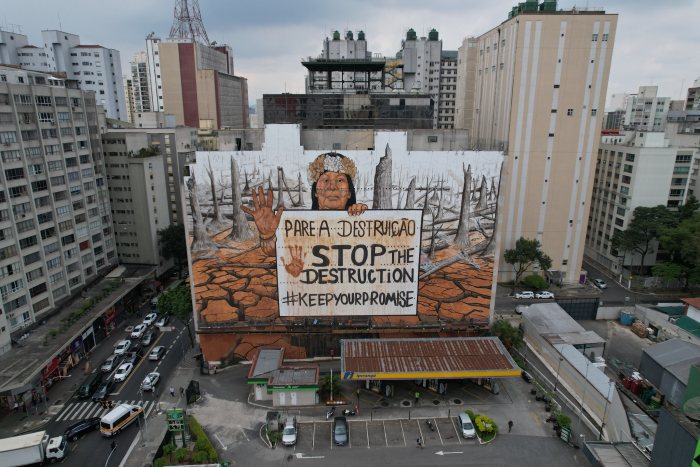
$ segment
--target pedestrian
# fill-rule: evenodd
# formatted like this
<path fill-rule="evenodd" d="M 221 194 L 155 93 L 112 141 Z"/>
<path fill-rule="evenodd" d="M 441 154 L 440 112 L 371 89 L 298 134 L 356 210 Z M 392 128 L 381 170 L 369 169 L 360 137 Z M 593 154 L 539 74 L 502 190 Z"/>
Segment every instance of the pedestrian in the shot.
<path fill-rule="evenodd" d="M 508 424 L 509 429 L 509 433 L 510 433 L 513 426 L 514 425 L 512 421 L 509 421 Z"/>
<path fill-rule="evenodd" d="M 424 448 L 423 443 L 422 437 L 419 437 L 417 440 L 417 446 L 415 447 L 423 449 Z"/>
<path fill-rule="evenodd" d="M 358 388 L 356 392 L 356 396 L 357 396 L 359 402 L 360 396 L 360 389 Z"/>
<path fill-rule="evenodd" d="M 19 406 L 17 402 L 15 400 L 14 407 L 14 411 L 17 412 L 18 412 L 19 408 Z"/>
<path fill-rule="evenodd" d="M 415 404 L 417 404 L 419 400 L 420 396 L 419 392 L 416 392 L 415 395 Z"/>
<path fill-rule="evenodd" d="M 182 387 L 179 388 L 180 394 L 181 397 L 184 393 L 184 388 Z"/>
<path fill-rule="evenodd" d="M 174 388 L 172 387 L 170 388 L 171 396 L 174 397 Z"/>

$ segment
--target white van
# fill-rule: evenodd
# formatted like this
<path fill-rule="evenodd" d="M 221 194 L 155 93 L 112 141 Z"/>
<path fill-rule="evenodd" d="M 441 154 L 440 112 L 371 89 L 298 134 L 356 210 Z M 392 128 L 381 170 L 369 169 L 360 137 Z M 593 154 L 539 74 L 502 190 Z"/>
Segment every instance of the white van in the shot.
<path fill-rule="evenodd" d="M 458 416 L 457 422 L 459 430 L 464 438 L 476 438 L 476 433 L 471 420 L 468 414 L 463 413 Z"/>
<path fill-rule="evenodd" d="M 103 435 L 109 437 L 117 434 L 126 427 L 138 418 L 139 414 L 143 412 L 142 407 L 136 405 L 124 404 L 120 404 L 102 418 L 100 422 L 100 430 Z"/>

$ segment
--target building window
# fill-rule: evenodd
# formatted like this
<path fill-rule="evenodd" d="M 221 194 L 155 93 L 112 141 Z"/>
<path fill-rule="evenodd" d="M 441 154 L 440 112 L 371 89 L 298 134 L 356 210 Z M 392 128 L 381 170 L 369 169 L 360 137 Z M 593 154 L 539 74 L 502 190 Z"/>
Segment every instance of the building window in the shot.
<path fill-rule="evenodd" d="M 573 114 L 574 110 L 572 109 L 568 109 L 567 114 L 569 116 L 573 116 Z"/>
<path fill-rule="evenodd" d="M 635 154 L 626 153 L 626 161 L 634 162 L 635 158 Z"/>
<path fill-rule="evenodd" d="M 615 218 L 615 225 L 622 226 L 624 226 L 624 220 L 619 218 Z"/>

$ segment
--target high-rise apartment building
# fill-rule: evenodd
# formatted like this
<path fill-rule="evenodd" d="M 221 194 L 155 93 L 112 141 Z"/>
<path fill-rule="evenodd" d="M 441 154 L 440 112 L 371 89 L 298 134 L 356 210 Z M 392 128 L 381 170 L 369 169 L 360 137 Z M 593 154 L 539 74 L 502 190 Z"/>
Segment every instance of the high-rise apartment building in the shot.
<path fill-rule="evenodd" d="M 161 112 L 174 115 L 177 125 L 183 125 L 195 128 L 204 127 L 217 128 L 246 128 L 248 119 L 248 98 L 247 79 L 234 75 L 232 49 L 228 46 L 208 46 L 191 38 L 185 39 L 170 38 L 164 41 L 152 34 L 146 38 L 148 82 L 152 111 Z"/>
<path fill-rule="evenodd" d="M 125 77 L 122 79 L 125 92 L 126 105 L 127 111 L 127 123 L 133 123 L 134 119 L 134 109 L 133 90 L 132 81 Z"/>
<path fill-rule="evenodd" d="M 148 70 L 147 54 L 144 52 L 140 52 L 134 55 L 134 61 L 130 62 L 130 66 L 132 79 L 132 96 L 135 112 L 149 112 L 153 111 L 152 106 Z"/>
<path fill-rule="evenodd" d="M 665 128 L 667 117 L 671 102 L 671 97 L 657 97 L 658 86 L 640 86 L 637 94 L 633 94 L 628 97 L 625 112 L 624 120 L 622 124 L 625 129 L 653 131 L 658 131 L 663 132 Z"/>
<path fill-rule="evenodd" d="M 475 87 L 477 72 L 478 49 L 479 39 L 475 37 L 470 37 L 463 40 L 462 46 L 458 48 L 457 71 L 457 82 L 455 128 L 462 129 L 473 129 L 475 109 Z"/>
<path fill-rule="evenodd" d="M 112 225 L 97 118 L 98 109 L 94 92 L 80 89 L 77 80 L 62 73 L 35 72 L 8 66 L 0 66 L 0 169 L 3 175 L 0 190 L 0 291 L 4 313 L 0 314 L 0 350 L 9 343 L 9 334 L 38 319 L 70 295 L 72 291 L 90 281 L 116 260 Z"/>
<path fill-rule="evenodd" d="M 689 88 L 687 92 L 687 96 L 685 106 L 685 110 L 700 110 L 700 77 L 694 81 L 693 86 Z"/>
<path fill-rule="evenodd" d="M 30 46 L 26 35 L 0 30 L 0 63 L 19 66 L 27 70 L 65 73 L 68 78 L 77 81 L 81 89 L 94 91 L 96 95 L 96 103 L 105 107 L 109 118 L 123 120 L 127 118 L 126 102 L 121 74 L 120 51 L 96 45 L 80 45 L 80 36 L 56 30 L 42 30 L 43 47 Z"/>
<path fill-rule="evenodd" d="M 509 12 L 507 20 L 477 38 L 462 45 L 461 58 L 465 61 L 471 46 L 477 54 L 475 75 L 467 74 L 458 78 L 464 98 L 457 103 L 458 121 L 465 125 L 471 120 L 470 135 L 475 149 L 506 151 L 507 157 L 502 176 L 503 180 L 502 201 L 499 209 L 500 251 L 511 248 L 520 237 L 540 240 L 544 250 L 553 260 L 553 269 L 560 271 L 566 282 L 579 282 L 590 200 L 617 21 L 617 15 L 580 8 L 573 10 L 556 10 L 556 2 L 545 2 L 533 11 Z M 513 280 L 516 274 L 500 257 L 499 280 Z M 474 93 L 473 118 L 463 114 L 470 110 L 472 89 Z"/>

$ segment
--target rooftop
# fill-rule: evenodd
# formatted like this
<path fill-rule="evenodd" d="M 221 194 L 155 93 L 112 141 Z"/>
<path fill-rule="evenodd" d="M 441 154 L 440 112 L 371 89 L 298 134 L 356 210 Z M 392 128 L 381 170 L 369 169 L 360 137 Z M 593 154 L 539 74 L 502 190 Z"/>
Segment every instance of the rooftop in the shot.
<path fill-rule="evenodd" d="M 687 385 L 691 366 L 700 362 L 700 347 L 696 345 L 677 339 L 672 339 L 667 341 L 655 344 L 644 348 L 643 352 L 653 360 L 672 374 L 680 381 Z"/>
<path fill-rule="evenodd" d="M 267 383 L 271 385 L 312 384 L 316 384 L 318 380 L 319 369 L 318 366 L 283 366 L 284 347 L 260 347 L 256 352 L 253 358 L 248 376 L 249 379 L 253 378 L 257 379 L 268 379 Z"/>
<path fill-rule="evenodd" d="M 61 319 L 80 309 L 84 301 L 79 295 L 70 297 L 71 302 L 57 313 L 47 318 L 39 316 L 39 322 L 46 320 L 46 324 L 37 326 L 24 340 L 24 346 L 13 346 L 11 350 L 0 356 L 0 393 L 10 393 L 14 394 L 30 388 L 43 369 L 57 356 L 61 354 L 69 345 L 77 339 L 88 326 L 137 285 L 153 271 L 155 267 L 137 268 L 131 267 L 125 272 L 126 280 L 104 300 L 99 303 L 89 312 L 76 321 L 66 333 L 58 334 L 56 339 L 47 339 L 48 345 L 43 345 L 50 331 L 61 327 Z M 114 279 L 105 278 L 91 285 L 89 296 L 96 295 L 101 292 L 102 287 L 107 287 Z"/>
<path fill-rule="evenodd" d="M 687 304 L 696 308 L 700 309 L 700 298 L 682 298 L 681 301 Z"/>
<path fill-rule="evenodd" d="M 651 461 L 632 443 L 612 443 L 593 441 L 586 441 L 586 447 L 594 456 L 600 465 L 611 467 L 648 467 Z"/>
<path fill-rule="evenodd" d="M 587 331 L 581 326 L 564 310 L 556 303 L 539 303 L 528 306 L 522 313 L 542 336 L 552 344 L 588 345 L 597 346 L 605 345 L 605 340 L 593 331 Z"/>
<path fill-rule="evenodd" d="M 581 352 L 571 345 L 563 344 L 554 345 L 554 347 L 582 376 L 586 377 L 590 385 L 594 387 L 602 396 L 612 401 L 614 394 L 611 388 L 611 380 L 585 356 Z M 614 385 L 612 387 L 614 390 Z"/>

